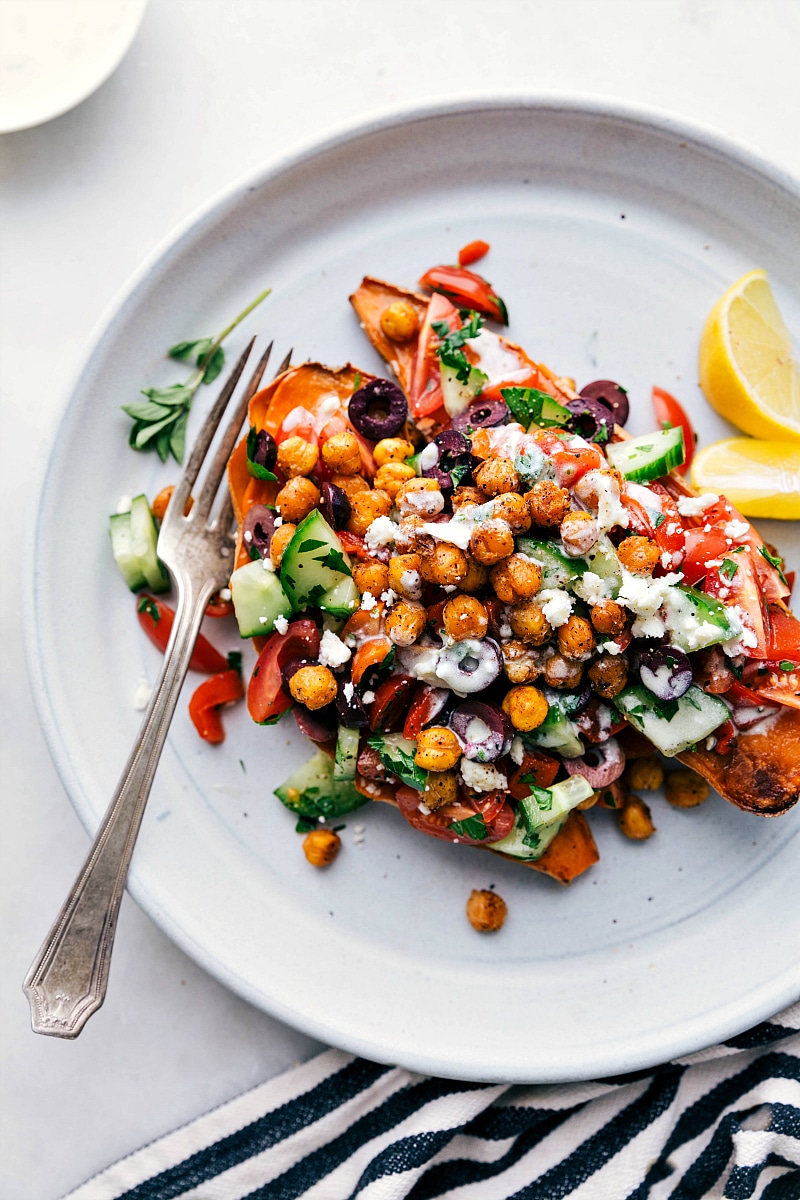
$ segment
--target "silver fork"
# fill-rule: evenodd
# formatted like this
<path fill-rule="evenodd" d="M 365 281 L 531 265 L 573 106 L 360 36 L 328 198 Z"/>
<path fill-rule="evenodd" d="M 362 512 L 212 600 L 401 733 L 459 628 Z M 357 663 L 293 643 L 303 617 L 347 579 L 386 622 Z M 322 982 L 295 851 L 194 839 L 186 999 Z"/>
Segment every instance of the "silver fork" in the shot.
<path fill-rule="evenodd" d="M 177 591 L 176 613 L 169 644 L 137 741 L 81 871 L 25 979 L 23 988 L 30 1002 L 33 1031 L 73 1039 L 104 1001 L 119 910 L 134 846 L 161 753 L 209 599 L 230 577 L 234 544 L 231 531 L 233 512 L 228 489 L 216 517 L 211 512 L 250 400 L 261 382 L 272 348 L 270 344 L 237 404 L 209 465 L 201 490 L 188 516 L 183 513 L 225 411 L 236 388 L 256 338 L 252 339 L 237 363 L 203 425 L 165 515 L 158 539 L 158 554 L 170 572 Z M 277 373 L 288 366 L 291 351 Z"/>

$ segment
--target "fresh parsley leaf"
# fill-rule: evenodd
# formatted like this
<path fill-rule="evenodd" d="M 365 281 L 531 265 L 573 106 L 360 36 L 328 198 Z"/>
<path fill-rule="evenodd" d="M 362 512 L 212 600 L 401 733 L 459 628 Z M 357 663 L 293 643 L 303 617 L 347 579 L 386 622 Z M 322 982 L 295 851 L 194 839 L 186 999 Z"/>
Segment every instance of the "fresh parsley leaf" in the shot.
<path fill-rule="evenodd" d="M 242 770 L 245 775 L 247 773 L 245 764 L 243 759 L 239 759 L 239 764 Z"/>
<path fill-rule="evenodd" d="M 665 522 L 666 518 L 664 514 L 660 512 L 657 512 L 654 518 L 654 527 L 658 528 Z"/>
<path fill-rule="evenodd" d="M 488 831 L 483 817 L 480 813 L 462 820 L 452 822 L 448 828 L 459 836 L 469 837 L 475 840 L 484 840 L 488 835 Z"/>
<path fill-rule="evenodd" d="M 248 432 L 246 443 L 246 458 L 248 471 L 251 476 L 268 481 L 276 481 L 277 477 L 273 472 L 255 461 L 255 455 L 257 451 L 258 437 L 259 432 L 256 426 L 251 426 Z"/>
<path fill-rule="evenodd" d="M 227 661 L 229 669 L 234 670 L 241 674 L 242 664 L 242 655 L 240 651 L 230 651 L 227 655 Z"/>
<path fill-rule="evenodd" d="M 788 660 L 782 660 L 779 662 L 779 666 L 782 671 L 791 672 L 795 671 L 797 668 L 797 664 Z"/>
<path fill-rule="evenodd" d="M 320 548 L 327 545 L 326 541 L 315 539 L 306 539 L 300 544 L 299 549 L 301 552 Z"/>
<path fill-rule="evenodd" d="M 730 581 L 734 578 L 738 570 L 738 565 L 732 560 L 725 557 L 719 570 L 719 574 L 727 580 Z"/>
<path fill-rule="evenodd" d="M 333 547 L 329 547 L 325 555 L 314 558 L 313 561 L 318 562 L 332 570 L 348 576 L 353 575 L 345 560 L 341 551 Z"/>
<path fill-rule="evenodd" d="M 199 362 L 209 351 L 213 344 L 213 338 L 209 337 L 193 341 L 187 341 L 179 342 L 168 350 L 168 357 L 178 360 L 187 360 L 194 357 Z"/>
<path fill-rule="evenodd" d="M 361 373 L 357 371 L 354 380 L 353 388 L 354 394 L 360 388 L 361 384 Z"/>
<path fill-rule="evenodd" d="M 669 722 L 673 719 L 678 712 L 680 707 L 678 699 L 666 700 L 655 698 L 652 704 L 652 710 L 656 716 Z"/>
<path fill-rule="evenodd" d="M 150 617 L 155 625 L 160 621 L 160 614 L 156 602 L 148 596 L 142 596 L 137 605 L 137 613 L 147 613 Z"/>
<path fill-rule="evenodd" d="M 442 340 L 435 352 L 443 365 L 455 370 L 457 380 L 463 384 L 467 384 L 473 369 L 463 350 L 467 341 L 477 337 L 484 324 L 483 319 L 477 312 L 462 313 L 463 325 L 458 329 L 450 331 L 446 322 L 434 322 L 432 328 Z"/>
<path fill-rule="evenodd" d="M 760 554 L 776 569 L 782 582 L 788 587 L 788 584 L 783 571 L 783 560 L 778 556 L 771 554 L 764 544 L 759 549 Z"/>
<path fill-rule="evenodd" d="M 319 827 L 318 823 L 314 818 L 300 817 L 297 822 L 294 830 L 298 833 L 308 833 Z"/>

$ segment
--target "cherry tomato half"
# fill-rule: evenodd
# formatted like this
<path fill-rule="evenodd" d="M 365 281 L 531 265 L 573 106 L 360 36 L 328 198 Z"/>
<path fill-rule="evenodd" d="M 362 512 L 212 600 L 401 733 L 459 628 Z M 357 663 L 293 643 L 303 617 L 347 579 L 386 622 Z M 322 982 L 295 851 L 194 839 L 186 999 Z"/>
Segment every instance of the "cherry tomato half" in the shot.
<path fill-rule="evenodd" d="M 311 619 L 300 619 L 289 624 L 285 633 L 273 633 L 261 652 L 248 685 L 247 696 L 248 711 L 256 723 L 263 724 L 272 721 L 292 705 L 292 698 L 283 690 L 281 667 L 294 658 L 318 658 L 320 648 L 320 634 L 316 625 Z"/>
<path fill-rule="evenodd" d="M 243 684 L 239 671 L 230 669 L 215 675 L 201 683 L 192 695 L 189 705 L 189 715 L 200 737 L 213 744 L 224 742 L 225 734 L 218 706 L 240 700 L 244 694 Z"/>
<path fill-rule="evenodd" d="M 697 438 L 690 420 L 683 407 L 677 399 L 665 390 L 654 386 L 652 390 L 652 402 L 656 417 L 662 429 L 681 426 L 683 433 L 685 457 L 684 462 L 676 469 L 685 475 L 691 464 L 694 455 Z"/>
<path fill-rule="evenodd" d="M 505 303 L 494 291 L 491 284 L 481 276 L 462 267 L 441 265 L 430 269 L 418 280 L 421 286 L 446 296 L 458 307 L 471 309 L 486 314 L 502 324 L 508 324 L 508 313 Z"/>

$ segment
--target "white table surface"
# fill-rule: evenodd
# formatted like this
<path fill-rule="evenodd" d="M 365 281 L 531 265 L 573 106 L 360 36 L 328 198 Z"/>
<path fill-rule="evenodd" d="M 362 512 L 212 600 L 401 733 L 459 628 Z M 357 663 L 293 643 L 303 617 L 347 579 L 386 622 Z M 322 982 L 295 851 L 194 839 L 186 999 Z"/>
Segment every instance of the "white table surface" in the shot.
<path fill-rule="evenodd" d="M 87 839 L 52 768 L 36 719 L 23 656 L 18 580 L 32 548 L 25 537 L 32 502 L 69 381 L 92 328 L 125 280 L 172 226 L 230 180 L 297 142 L 345 121 L 399 104 L 508 88 L 583 93 L 648 104 L 703 123 L 739 139 L 800 177 L 799 107 L 800 7 L 796 0 L 391 0 L 150 0 L 141 30 L 118 72 L 79 108 L 46 126 L 0 137 L 0 279 L 2 426 L 2 772 L 4 823 L 0 877 L 4 900 L 2 952 L 2 1200 L 54 1200 L 104 1165 L 315 1052 L 318 1045 L 233 997 L 177 950 L 128 898 L 123 903 L 108 998 L 77 1042 L 33 1036 L 20 982 L 86 851 Z M 80 621 L 80 596 L 69 598 Z"/>

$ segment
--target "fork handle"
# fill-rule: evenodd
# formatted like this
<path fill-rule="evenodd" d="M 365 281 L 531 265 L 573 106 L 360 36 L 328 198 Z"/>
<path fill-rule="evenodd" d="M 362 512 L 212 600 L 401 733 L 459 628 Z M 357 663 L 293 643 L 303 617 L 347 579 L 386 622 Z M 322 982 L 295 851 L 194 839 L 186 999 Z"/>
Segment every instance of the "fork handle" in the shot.
<path fill-rule="evenodd" d="M 30 1004 L 33 1031 L 69 1039 L 76 1038 L 89 1018 L 104 1002 L 119 910 L 132 854 L 153 780 L 207 604 L 215 588 L 212 583 L 195 592 L 189 582 L 178 581 L 178 600 L 172 634 L 140 733 L 84 865 L 22 985 Z"/>

